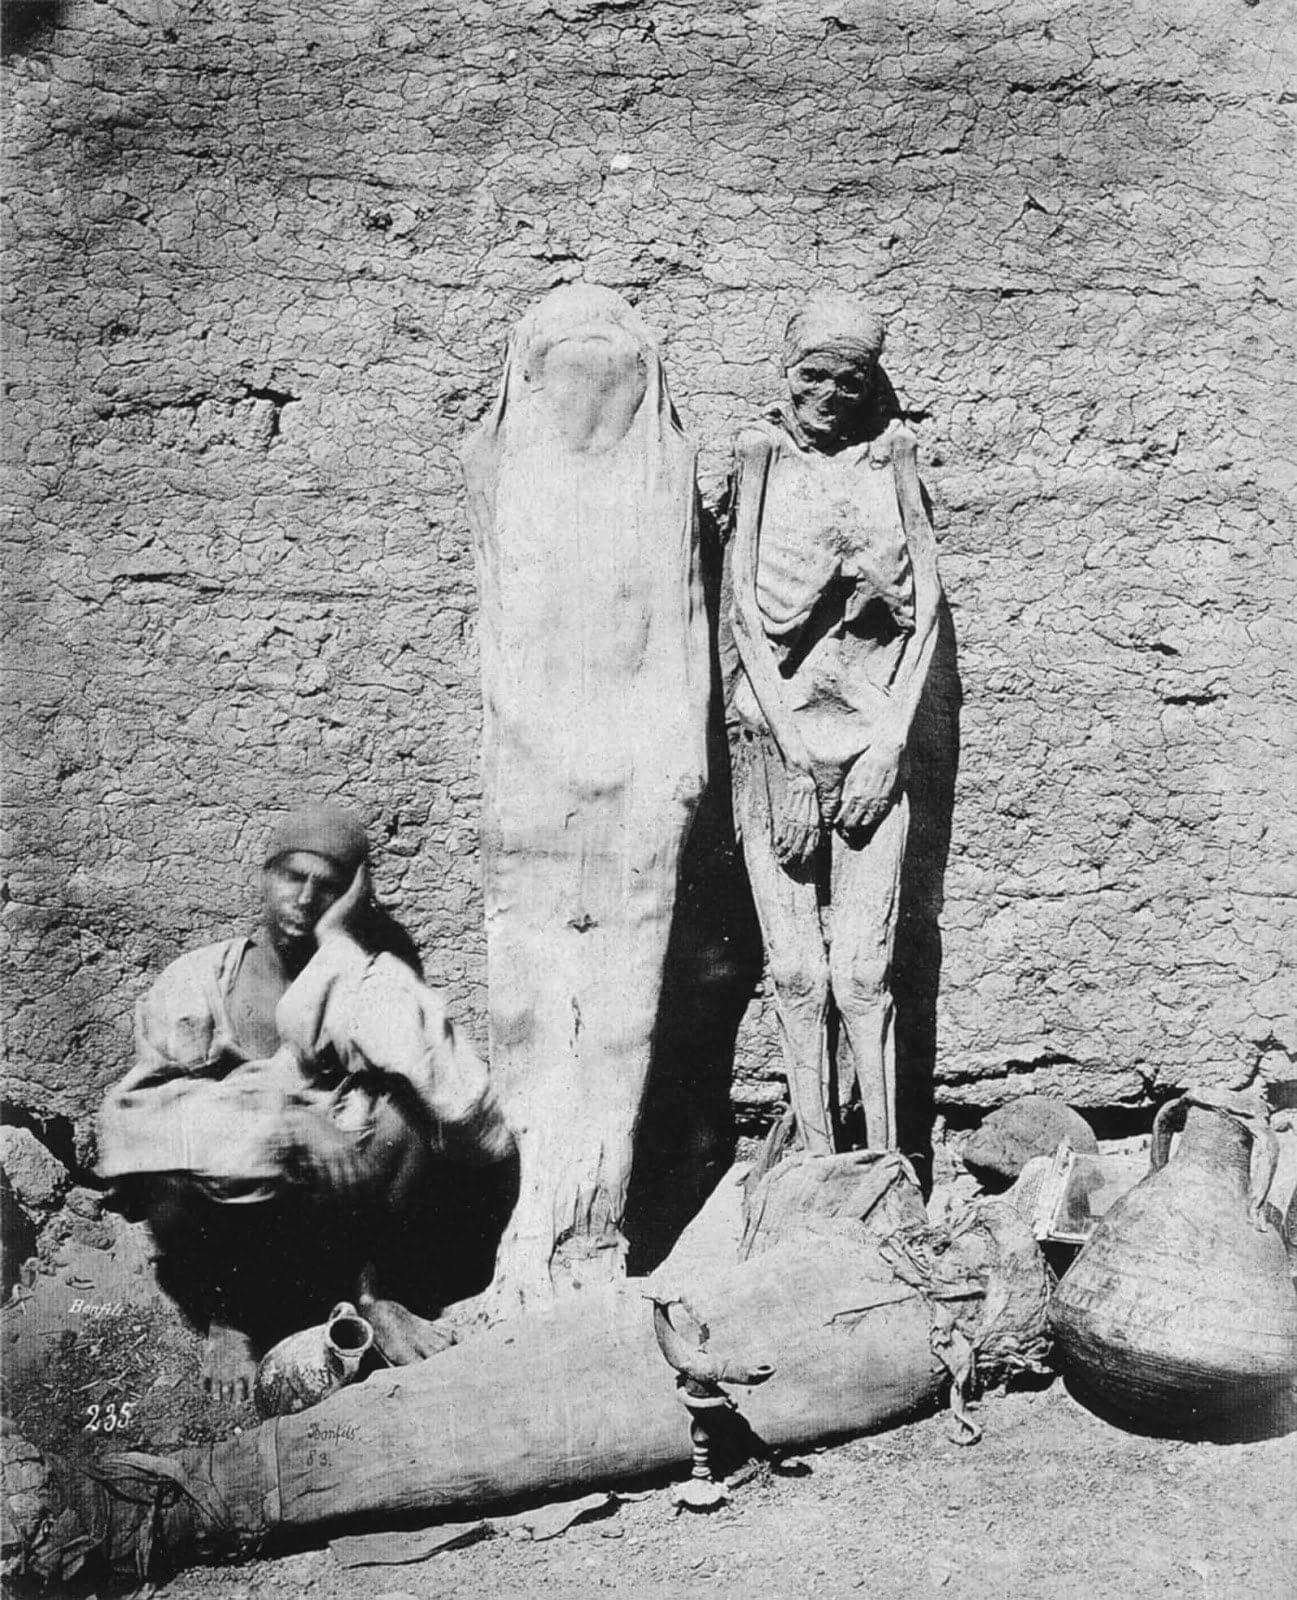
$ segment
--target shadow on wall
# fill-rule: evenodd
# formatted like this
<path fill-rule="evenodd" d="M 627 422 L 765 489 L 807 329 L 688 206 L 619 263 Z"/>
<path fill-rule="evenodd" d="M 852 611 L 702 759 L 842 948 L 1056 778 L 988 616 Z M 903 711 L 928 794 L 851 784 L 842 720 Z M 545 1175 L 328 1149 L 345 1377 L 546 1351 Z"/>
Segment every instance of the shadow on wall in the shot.
<path fill-rule="evenodd" d="M 930 1175 L 937 1032 L 936 1017 L 942 960 L 941 916 L 959 757 L 962 696 L 954 621 L 943 599 L 933 661 L 917 711 L 909 745 L 911 822 L 902 874 L 893 969 L 896 1023 L 899 1146 L 916 1161 L 926 1189 Z"/>
<path fill-rule="evenodd" d="M 711 714 L 708 735 L 709 781 L 682 855 L 677 899 L 656 1026 L 653 1066 L 639 1128 L 625 1224 L 631 1273 L 646 1273 L 659 1263 L 732 1163 L 735 1141 L 731 1092 L 737 1031 L 762 971 L 762 945 L 743 860 L 734 832 L 729 751 L 725 729 L 719 620 L 729 607 L 722 576 L 722 541 L 715 517 L 701 514 L 703 577 L 711 641 Z"/>

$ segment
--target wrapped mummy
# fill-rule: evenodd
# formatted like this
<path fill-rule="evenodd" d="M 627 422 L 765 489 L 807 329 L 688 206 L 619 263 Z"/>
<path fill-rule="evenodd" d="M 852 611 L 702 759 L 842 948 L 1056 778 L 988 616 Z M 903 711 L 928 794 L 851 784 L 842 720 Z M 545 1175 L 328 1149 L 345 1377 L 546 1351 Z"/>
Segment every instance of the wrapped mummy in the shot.
<path fill-rule="evenodd" d="M 621 1230 L 636 1125 L 643 1099 L 674 903 L 679 857 L 706 777 L 707 626 L 698 567 L 693 446 L 679 428 L 655 343 L 633 310 L 612 290 L 573 285 L 552 292 L 523 318 L 512 337 L 497 405 L 462 454 L 481 590 L 480 641 L 484 698 L 482 856 L 487 936 L 491 1062 L 520 1151 L 520 1200 L 501 1248 L 496 1284 L 510 1293 L 549 1292 L 557 1257 L 579 1278 L 621 1274 L 626 1247 Z"/>
<path fill-rule="evenodd" d="M 914 1177 L 898 1156 L 861 1151 L 834 1157 L 797 1157 L 745 1180 L 738 1227 L 728 1227 L 736 1189 L 724 1184 L 653 1279 L 606 1284 L 477 1333 L 432 1359 L 378 1373 L 312 1407 L 213 1445 L 193 1447 L 169 1457 L 130 1452 L 90 1464 L 50 1458 L 12 1432 L 0 1438 L 0 1576 L 37 1578 L 62 1594 L 75 1574 L 131 1573 L 138 1580 L 290 1534 L 411 1516 L 452 1521 L 528 1498 L 557 1497 L 682 1469 L 692 1459 L 691 1429 L 678 1375 L 691 1373 L 741 1388 L 710 1415 L 736 1457 L 780 1453 L 885 1427 L 934 1404 L 948 1386 L 957 1416 L 971 1384 L 1039 1370 L 1046 1348 L 1047 1269 L 1029 1230 L 1009 1205 L 990 1201 L 946 1229 L 928 1223 Z M 697 1311 L 674 1351 L 654 1332 L 662 1303 Z"/>

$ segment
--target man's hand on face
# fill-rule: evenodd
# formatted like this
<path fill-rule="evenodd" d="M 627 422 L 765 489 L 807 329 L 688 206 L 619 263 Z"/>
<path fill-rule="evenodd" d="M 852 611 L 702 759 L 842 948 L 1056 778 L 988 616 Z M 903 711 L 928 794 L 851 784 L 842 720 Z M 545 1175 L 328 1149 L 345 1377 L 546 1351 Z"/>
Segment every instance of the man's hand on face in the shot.
<path fill-rule="evenodd" d="M 315 938 L 318 946 L 322 946 L 331 939 L 344 935 L 355 936 L 359 923 L 370 902 L 371 882 L 368 864 L 362 863 L 345 892 L 321 916 L 315 926 Z"/>

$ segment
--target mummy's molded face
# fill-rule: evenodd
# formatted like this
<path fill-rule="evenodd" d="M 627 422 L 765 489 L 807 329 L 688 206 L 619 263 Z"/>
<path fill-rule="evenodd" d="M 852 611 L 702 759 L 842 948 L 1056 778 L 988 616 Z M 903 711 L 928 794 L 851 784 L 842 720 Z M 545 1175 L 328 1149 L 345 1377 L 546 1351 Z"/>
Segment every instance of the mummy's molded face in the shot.
<path fill-rule="evenodd" d="M 612 323 L 565 330 L 553 340 L 538 340 L 529 351 L 523 376 L 532 399 L 572 449 L 578 452 L 608 448 L 626 434 L 642 402 L 647 388 L 647 364 L 644 349 L 624 330 Z"/>

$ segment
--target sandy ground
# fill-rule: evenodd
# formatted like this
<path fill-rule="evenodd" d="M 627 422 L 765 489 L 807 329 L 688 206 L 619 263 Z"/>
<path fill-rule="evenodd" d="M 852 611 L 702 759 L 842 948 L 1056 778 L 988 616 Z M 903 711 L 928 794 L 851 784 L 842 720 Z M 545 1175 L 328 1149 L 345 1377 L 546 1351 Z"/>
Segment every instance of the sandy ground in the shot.
<path fill-rule="evenodd" d="M 327 1550 L 310 1550 L 248 1565 L 183 1574 L 159 1590 L 158 1600 L 243 1600 L 273 1592 L 309 1594 L 323 1600 L 448 1600 L 452 1597 L 719 1596 L 774 1600 L 795 1596 L 989 1597 L 1284 1597 L 1297 1595 L 1297 1436 L 1231 1447 L 1173 1443 L 1125 1435 L 1083 1411 L 1057 1383 L 1046 1392 L 988 1400 L 981 1412 L 988 1431 L 981 1445 L 966 1449 L 949 1442 L 947 1419 L 934 1417 L 867 1439 L 795 1459 L 804 1476 L 763 1476 L 737 1490 L 730 1505 L 705 1516 L 675 1514 L 665 1489 L 572 1528 L 548 1543 L 499 1536 L 410 1565 L 344 1571 Z"/>
<path fill-rule="evenodd" d="M 729 1596 L 776 1600 L 787 1596 L 990 1597 L 1297 1597 L 1297 1430 L 1251 1443 L 1213 1444 L 1160 1440 L 1122 1431 L 1087 1411 L 1057 1381 L 1047 1388 L 988 1397 L 979 1411 L 986 1437 L 973 1448 L 956 1445 L 950 1419 L 934 1415 L 864 1440 L 798 1457 L 735 1488 L 729 1504 L 707 1515 L 675 1512 L 667 1485 L 605 1509 L 546 1542 L 501 1529 L 416 1563 L 346 1569 L 327 1545 L 277 1552 L 242 1564 L 183 1572 L 157 1590 L 157 1600 L 249 1600 L 265 1594 L 309 1594 L 323 1600 L 399 1600 L 430 1597 Z M 58 1450 L 167 1449 L 254 1425 L 250 1407 L 213 1407 L 198 1389 L 198 1342 L 154 1291 L 143 1232 L 92 1215 L 71 1220 L 66 1235 L 0 1316 L 8 1414 L 33 1441 Z"/>

